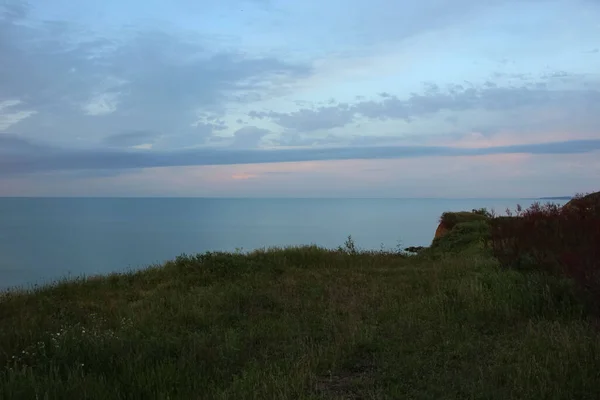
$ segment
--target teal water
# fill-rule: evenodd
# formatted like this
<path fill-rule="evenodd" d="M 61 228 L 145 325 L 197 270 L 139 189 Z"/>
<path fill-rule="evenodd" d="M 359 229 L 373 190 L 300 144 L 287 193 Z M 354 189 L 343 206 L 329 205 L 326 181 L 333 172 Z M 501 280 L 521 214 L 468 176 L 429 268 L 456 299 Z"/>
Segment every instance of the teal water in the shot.
<path fill-rule="evenodd" d="M 514 209 L 517 204 L 528 207 L 534 200 L 518 199 L 240 199 L 148 198 L 0 198 L 0 288 L 46 283 L 61 278 L 112 272 L 141 267 L 171 259 L 182 253 L 193 253 L 217 250 L 232 251 L 239 247 L 245 250 L 274 246 L 313 244 L 332 248 L 343 244 L 348 235 L 352 235 L 357 245 L 365 249 L 394 248 L 400 242 L 403 247 L 430 244 L 441 213 L 485 207 L 503 213 L 507 207 Z"/>

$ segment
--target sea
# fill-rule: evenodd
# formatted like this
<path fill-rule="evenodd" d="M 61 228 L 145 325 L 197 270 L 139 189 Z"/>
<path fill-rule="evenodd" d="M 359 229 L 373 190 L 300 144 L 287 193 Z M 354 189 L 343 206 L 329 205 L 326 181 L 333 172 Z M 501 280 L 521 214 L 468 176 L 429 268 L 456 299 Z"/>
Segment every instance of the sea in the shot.
<path fill-rule="evenodd" d="M 275 199 L 161 198 L 0 198 L 0 290 L 19 288 L 26 289 L 63 279 L 126 271 L 161 263 L 182 254 L 192 254 L 210 251 L 248 251 L 261 248 L 315 244 L 327 248 L 336 248 L 344 243 L 348 236 L 352 237 L 358 248 L 368 250 L 404 248 L 410 246 L 428 246 L 431 242 L 441 214 L 445 211 L 458 211 L 484 207 L 503 215 L 507 207 L 514 210 L 518 204 L 528 208 L 536 199 L 312 199 L 279 198 Z M 554 203 L 562 204 L 568 200 L 553 200 Z"/>

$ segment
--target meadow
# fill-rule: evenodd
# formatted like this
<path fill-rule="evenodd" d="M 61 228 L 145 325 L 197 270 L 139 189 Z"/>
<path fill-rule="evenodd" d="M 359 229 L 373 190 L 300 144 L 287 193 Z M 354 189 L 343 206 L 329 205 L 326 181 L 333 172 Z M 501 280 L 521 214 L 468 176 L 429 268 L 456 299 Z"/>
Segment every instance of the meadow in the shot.
<path fill-rule="evenodd" d="M 505 221 L 482 210 L 468 213 L 446 214 L 441 217 L 452 225 L 446 235 L 434 240 L 431 246 L 413 253 L 402 250 L 363 251 L 350 239 L 337 250 L 311 246 L 268 249 L 246 252 L 182 255 L 175 260 L 139 271 L 64 281 L 27 292 L 9 291 L 0 294 L 0 399 L 494 399 L 600 399 L 600 347 L 594 287 L 569 272 L 574 259 L 558 256 L 550 261 L 548 241 L 572 231 L 573 219 L 566 224 L 555 223 L 555 234 L 517 246 L 515 240 L 532 236 L 533 229 L 519 215 L 509 230 Z M 533 210 L 539 221 L 551 219 L 552 208 Z M 594 237 L 577 247 L 579 254 L 594 251 Z M 587 256 L 580 256 L 590 271 L 596 265 Z M 597 225 L 589 222 L 590 233 Z"/>

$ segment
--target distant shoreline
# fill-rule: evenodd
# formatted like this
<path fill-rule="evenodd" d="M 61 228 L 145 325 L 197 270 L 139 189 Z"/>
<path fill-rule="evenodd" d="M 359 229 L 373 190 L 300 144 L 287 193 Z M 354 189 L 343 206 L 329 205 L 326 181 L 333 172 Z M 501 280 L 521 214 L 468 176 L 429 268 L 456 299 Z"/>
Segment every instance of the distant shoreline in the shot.
<path fill-rule="evenodd" d="M 282 196 L 260 197 L 231 197 L 209 196 L 22 196 L 0 195 L 0 199 L 6 199 L 17 200 L 21 199 L 36 200 L 146 200 L 150 199 L 155 200 L 183 199 L 190 200 L 350 200 L 440 200 L 449 201 L 476 200 L 480 201 L 499 200 L 571 200 L 573 196 L 543 197 L 380 197 L 348 196 L 344 197 L 332 196 L 320 196 L 288 197 Z"/>
<path fill-rule="evenodd" d="M 537 198 L 540 200 L 570 200 L 574 198 L 571 196 L 558 196 L 556 197 L 543 197 Z"/>

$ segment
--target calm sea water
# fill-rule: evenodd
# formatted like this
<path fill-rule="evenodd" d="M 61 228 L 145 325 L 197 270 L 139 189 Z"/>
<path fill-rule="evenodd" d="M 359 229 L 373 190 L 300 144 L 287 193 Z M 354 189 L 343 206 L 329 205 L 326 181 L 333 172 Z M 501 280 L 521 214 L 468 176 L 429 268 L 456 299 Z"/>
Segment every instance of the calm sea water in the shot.
<path fill-rule="evenodd" d="M 0 288 L 44 283 L 68 276 L 90 275 L 141 267 L 171 259 L 182 253 L 193 253 L 215 250 L 234 251 L 237 247 L 246 250 L 274 246 L 313 244 L 332 248 L 343 244 L 348 235 L 352 235 L 357 245 L 365 249 L 393 248 L 400 242 L 403 247 L 430 244 L 441 212 L 485 207 L 502 212 L 508 207 L 514 208 L 517 203 L 527 207 L 534 200 L 514 199 L 451 200 L 431 199 L 269 199 L 113 198 L 0 198 Z"/>

